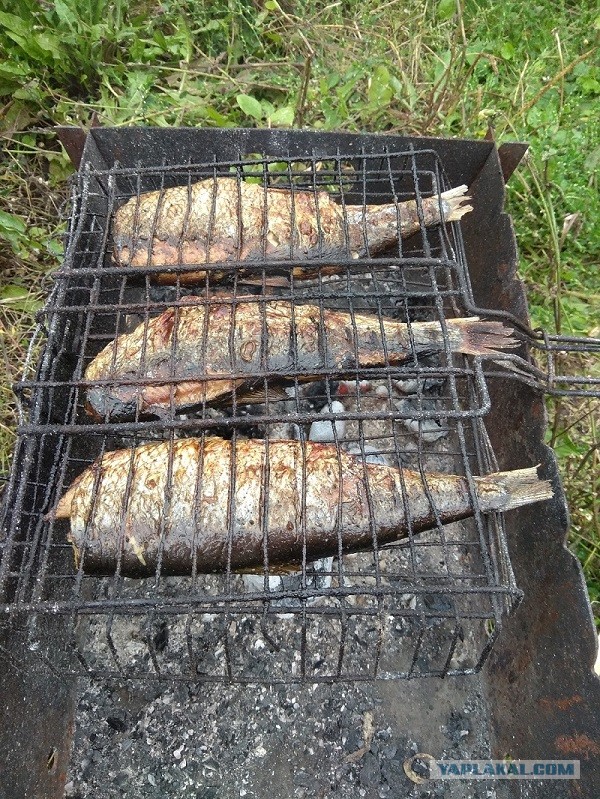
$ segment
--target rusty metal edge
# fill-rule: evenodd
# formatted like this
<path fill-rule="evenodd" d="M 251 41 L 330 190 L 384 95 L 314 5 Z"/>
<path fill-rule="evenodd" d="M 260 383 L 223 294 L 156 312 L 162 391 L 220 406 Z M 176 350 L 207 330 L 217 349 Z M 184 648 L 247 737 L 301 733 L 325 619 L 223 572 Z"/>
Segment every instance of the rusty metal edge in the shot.
<path fill-rule="evenodd" d="M 523 159 L 529 148 L 529 144 L 524 142 L 504 142 L 498 148 L 498 155 L 502 171 L 504 183 L 506 184 Z"/>
<path fill-rule="evenodd" d="M 596 799 L 600 794 L 600 682 L 592 671 L 597 641 L 584 577 L 578 561 L 567 548 L 568 510 L 554 454 L 542 440 L 547 424 L 543 394 L 515 381 L 494 378 L 488 382 L 493 407 L 485 423 L 501 469 L 513 469 L 528 463 L 541 463 L 541 474 L 552 481 L 556 496 L 549 502 L 511 512 L 506 522 L 509 550 L 517 581 L 525 596 L 520 608 L 507 620 L 483 671 L 492 730 L 493 756 L 532 759 L 580 759 L 581 780 L 552 783 L 552 799 L 575 796 Z M 491 152 L 471 190 L 477 212 L 467 216 L 461 223 L 476 305 L 510 312 L 528 323 L 526 292 L 517 272 L 517 243 L 511 219 L 504 211 L 502 178 L 516 166 L 519 148 L 504 150 L 506 160 L 503 165 L 500 150 Z M 544 799 L 550 794 L 547 781 L 527 782 L 526 792 L 529 799 Z M 521 797 L 523 786 L 506 786 L 510 796 Z M 506 418 L 511 418 L 512 436 L 506 436 Z M 485 249 L 481 245 L 481 225 L 486 229 Z"/>
<path fill-rule="evenodd" d="M 67 153 L 74 167 L 79 169 L 88 133 L 82 128 L 75 126 L 56 126 L 55 130 L 60 141 Z M 524 142 L 504 142 L 498 148 L 498 154 L 502 170 L 504 182 L 507 182 L 527 152 L 529 145 Z M 494 141 L 494 134 L 491 127 L 483 140 L 488 141 Z M 100 127 L 96 119 L 92 119 L 91 128 Z"/>
<path fill-rule="evenodd" d="M 64 795 L 71 750 L 76 708 L 77 680 L 72 676 L 58 677 L 42 666 L 38 654 L 29 648 L 25 631 L 9 627 L 0 627 L 0 746 L 2 750 L 2 769 L 0 773 L 0 799 L 58 799 Z M 60 646 L 60 631 L 54 629 L 53 646 Z M 64 623 L 60 620 L 50 619 L 51 628 Z"/>
<path fill-rule="evenodd" d="M 75 126 L 56 126 L 55 128 L 58 138 L 68 155 L 75 169 L 79 169 L 87 134 L 83 129 Z"/>

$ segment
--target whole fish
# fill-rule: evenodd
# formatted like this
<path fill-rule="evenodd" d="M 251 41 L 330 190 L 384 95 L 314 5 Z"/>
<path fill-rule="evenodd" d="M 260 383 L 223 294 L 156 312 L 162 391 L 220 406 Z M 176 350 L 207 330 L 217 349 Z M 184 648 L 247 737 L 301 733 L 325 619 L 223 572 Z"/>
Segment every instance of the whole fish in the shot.
<path fill-rule="evenodd" d="M 294 376 L 305 382 L 315 378 L 315 372 L 351 372 L 358 367 L 384 366 L 408 361 L 418 353 L 444 350 L 477 355 L 498 355 L 497 349 L 519 345 L 501 323 L 481 321 L 477 317 L 446 320 L 446 334 L 439 322 L 416 322 L 409 325 L 367 314 L 352 314 L 282 301 L 239 301 L 225 295 L 216 295 L 208 304 L 195 301 L 166 311 L 107 345 L 86 368 L 85 381 L 111 381 L 107 384 L 88 388 L 86 408 L 97 419 L 124 419 L 134 417 L 136 413 L 158 414 L 204 403 L 230 401 L 234 391 L 237 402 L 265 402 L 264 380 L 256 375 L 270 373 L 271 397 L 277 396 L 277 386 Z"/>
<path fill-rule="evenodd" d="M 427 529 L 475 515 L 474 504 L 466 477 L 444 474 L 426 474 L 362 461 L 330 444 L 290 441 L 239 440 L 234 443 L 217 437 L 146 444 L 135 449 L 108 452 L 77 477 L 48 518 L 70 518 L 69 540 L 73 546 L 77 566 L 90 573 L 111 574 L 117 569 L 125 576 L 153 575 L 158 568 L 163 574 L 180 575 L 285 566 L 372 547 L 375 535 L 379 546 Z M 551 485 L 537 477 L 536 467 L 473 478 L 476 503 L 482 512 L 504 511 L 552 497 Z"/>
<path fill-rule="evenodd" d="M 223 177 L 206 179 L 189 186 L 178 186 L 133 197 L 115 212 L 113 223 L 114 260 L 121 266 L 139 267 L 188 265 L 225 262 L 300 260 L 305 261 L 320 259 L 323 274 L 344 271 L 336 260 L 376 254 L 420 229 L 419 211 L 415 200 L 383 205 L 341 205 L 326 191 L 291 191 Z M 472 209 L 465 194 L 467 187 L 462 186 L 422 200 L 423 223 L 427 226 L 459 219 Z M 205 278 L 208 270 L 181 272 L 178 280 L 183 284 L 196 283 Z M 293 267 L 292 272 L 295 278 L 314 277 L 320 270 L 313 265 Z M 173 272 L 151 275 L 159 283 L 177 283 L 177 274 Z M 218 279 L 228 273 L 211 273 Z"/>

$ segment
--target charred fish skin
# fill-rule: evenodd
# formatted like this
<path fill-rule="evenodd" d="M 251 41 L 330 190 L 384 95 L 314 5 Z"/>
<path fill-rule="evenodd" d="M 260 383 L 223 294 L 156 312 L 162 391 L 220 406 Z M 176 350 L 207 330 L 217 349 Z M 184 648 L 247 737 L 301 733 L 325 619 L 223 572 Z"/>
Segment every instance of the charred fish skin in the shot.
<path fill-rule="evenodd" d="M 341 206 L 328 191 L 311 192 L 272 188 L 224 177 L 202 180 L 192 185 L 151 192 L 130 199 L 115 212 L 113 223 L 114 259 L 117 265 L 127 267 L 186 266 L 230 262 L 252 262 L 317 259 L 325 264 L 327 273 L 344 271 L 334 263 L 340 259 L 375 255 L 404 237 L 410 236 L 421 227 L 416 200 L 412 200 L 385 205 Z M 421 205 L 424 225 L 457 220 L 472 209 L 465 194 L 467 187 L 461 186 L 436 196 L 423 199 Z M 152 278 L 161 283 L 196 284 L 210 274 L 218 281 L 227 273 L 199 269 L 192 271 L 153 274 Z M 314 277 L 314 266 L 293 268 L 295 278 Z"/>
<path fill-rule="evenodd" d="M 350 313 L 281 301 L 243 301 L 222 297 L 207 304 L 191 302 L 165 311 L 159 316 L 138 326 L 132 333 L 122 335 L 105 347 L 87 367 L 84 378 L 87 382 L 108 381 L 104 386 L 91 386 L 87 393 L 87 411 L 96 420 L 133 418 L 136 414 L 159 414 L 205 403 L 227 401 L 262 374 L 270 373 L 272 383 L 283 382 L 291 375 L 307 382 L 319 374 L 365 367 L 397 365 L 415 358 L 419 353 L 444 350 L 475 355 L 499 355 L 498 350 L 517 346 L 510 329 L 497 322 L 487 322 L 475 317 L 447 320 L 444 329 L 439 322 L 417 322 L 409 324 L 368 314 Z"/>
<path fill-rule="evenodd" d="M 158 569 L 165 575 L 185 575 L 288 565 L 373 547 L 375 535 L 379 545 L 431 528 L 474 515 L 475 511 L 467 479 L 456 475 L 427 474 L 367 463 L 330 445 L 311 442 L 249 440 L 227 441 L 216 438 L 178 440 L 107 453 L 81 474 L 63 496 L 50 518 L 70 518 L 69 540 L 73 545 L 76 563 L 86 573 L 111 574 L 118 570 L 125 576 L 150 576 Z M 473 478 L 480 511 L 503 511 L 553 497 L 550 484 L 538 478 L 536 467 Z"/>

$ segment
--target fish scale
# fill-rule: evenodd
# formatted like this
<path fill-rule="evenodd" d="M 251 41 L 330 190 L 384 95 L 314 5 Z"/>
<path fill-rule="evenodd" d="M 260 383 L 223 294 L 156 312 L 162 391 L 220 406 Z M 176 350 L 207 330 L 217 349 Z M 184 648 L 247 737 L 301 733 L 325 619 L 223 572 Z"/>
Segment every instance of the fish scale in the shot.
<path fill-rule="evenodd" d="M 211 299 L 210 304 L 189 298 L 177 309 L 171 308 L 107 345 L 86 368 L 85 377 L 87 382 L 109 381 L 109 385 L 89 386 L 87 393 L 87 410 L 96 420 L 134 417 L 136 413 L 159 415 L 204 403 L 231 402 L 234 392 L 237 401 L 265 402 L 265 392 L 257 391 L 254 398 L 242 389 L 260 381 L 267 370 L 272 398 L 281 398 L 280 386 L 291 373 L 302 382 L 317 379 L 320 372 L 333 373 L 362 368 L 400 364 L 410 361 L 422 352 L 445 351 L 499 357 L 500 350 L 517 346 L 510 329 L 497 322 L 476 318 L 448 319 L 443 327 L 439 322 L 419 322 L 407 324 L 369 314 L 351 314 L 281 301 L 258 302 L 249 298 L 245 301 L 223 295 Z"/>
<path fill-rule="evenodd" d="M 338 555 L 340 549 L 351 552 L 399 540 L 409 534 L 475 515 L 468 479 L 461 476 L 420 472 L 364 462 L 332 445 L 311 442 L 248 440 L 229 441 L 214 437 L 155 443 L 107 453 L 77 478 L 51 514 L 56 518 L 70 518 L 70 537 L 76 560 L 86 572 L 111 574 L 119 561 L 122 575 L 141 576 L 154 574 L 160 563 L 161 574 L 189 575 L 193 567 L 204 573 L 282 566 Z M 530 468 L 472 478 L 480 512 L 506 510 L 552 497 L 552 488 Z"/>
<path fill-rule="evenodd" d="M 320 260 L 325 264 L 317 268 L 317 274 L 330 274 L 345 271 L 339 260 L 374 255 L 425 226 L 458 220 L 472 209 L 464 185 L 435 196 L 423 199 L 420 205 L 414 200 L 381 205 L 341 205 L 330 192 L 291 191 L 223 177 L 146 193 L 132 198 L 116 211 L 113 222 L 114 260 L 120 266 L 133 267 L 193 265 L 206 263 L 235 262 L 238 276 L 247 273 L 239 265 L 245 261 Z M 158 273 L 154 279 L 160 283 L 195 284 L 205 279 L 208 270 Z M 296 279 L 315 277 L 315 266 L 296 266 L 291 271 Z M 227 277 L 226 272 L 210 272 L 213 279 Z"/>

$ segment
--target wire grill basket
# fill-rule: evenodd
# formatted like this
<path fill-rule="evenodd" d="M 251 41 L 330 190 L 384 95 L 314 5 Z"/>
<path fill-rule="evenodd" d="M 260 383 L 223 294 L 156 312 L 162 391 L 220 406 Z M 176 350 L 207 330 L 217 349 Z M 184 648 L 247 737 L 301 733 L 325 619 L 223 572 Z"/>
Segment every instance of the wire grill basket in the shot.
<path fill-rule="evenodd" d="M 474 512 L 471 518 L 443 525 L 433 501 L 431 530 L 409 532 L 401 541 L 379 544 L 375 531 L 361 551 L 344 555 L 341 539 L 328 558 L 309 559 L 307 552 L 290 567 L 272 564 L 267 554 L 250 575 L 237 572 L 230 558 L 218 574 L 203 574 L 191 560 L 175 576 L 159 562 L 142 579 L 130 577 L 120 558 L 99 577 L 73 556 L 67 521 L 53 518 L 51 512 L 74 479 L 99 458 L 114 450 L 191 438 L 206 444 L 214 435 L 230 443 L 233 462 L 241 442 L 255 438 L 268 450 L 278 441 L 294 441 L 301 452 L 315 439 L 368 465 L 462 475 L 471 488 L 475 477 L 498 469 L 484 426 L 490 403 L 484 367 L 540 384 L 540 376 L 520 358 L 505 354 L 495 361 L 454 351 L 448 333 L 454 319 L 473 315 L 475 309 L 458 222 L 426 225 L 427 205 L 450 187 L 439 155 L 430 148 L 407 150 L 278 156 L 256 153 L 175 164 L 100 167 L 87 160 L 80 170 L 72 196 L 65 256 L 36 334 L 43 353 L 16 388 L 22 410 L 15 464 L 5 494 L 0 589 L 3 608 L 52 669 L 86 674 L 241 682 L 310 682 L 475 673 L 481 667 L 501 627 L 503 617 L 520 598 L 509 563 L 501 514 Z M 291 198 L 292 223 L 304 193 L 341 207 L 344 231 L 348 231 L 350 209 L 384 204 L 415 200 L 416 232 L 375 253 L 364 223 L 362 258 L 352 256 L 349 236 L 332 252 L 319 228 L 310 262 L 292 249 L 274 262 L 265 254 L 213 263 L 150 263 L 114 262 L 113 219 L 126 201 L 156 190 L 160 206 L 174 185 L 189 199 L 199 180 L 232 182 L 233 186 L 254 185 L 264 194 L 282 189 Z M 190 307 L 203 309 L 204 318 L 217 306 L 233 321 L 249 307 L 255 310 L 259 356 L 250 373 L 238 359 L 226 361 L 226 395 L 210 402 L 205 394 L 183 403 L 176 393 L 182 378 L 173 365 L 185 340 L 180 320 Z M 141 329 L 143 343 L 163 314 L 171 314 L 170 373 L 152 376 L 144 343 L 137 364 L 124 374 L 89 380 L 85 371 L 106 346 L 118 362 L 116 338 Z M 292 332 L 296 314 L 310 305 L 320 337 L 320 364 L 306 363 L 293 333 L 285 370 L 272 363 L 270 316 L 274 309 L 289 308 Z M 116 419 L 106 402 L 93 419 L 88 410 L 91 389 L 140 391 L 149 385 L 163 388 L 162 406 L 135 403 Z M 336 312 L 353 334 L 350 356 L 340 362 L 328 357 L 334 331 L 328 315 Z M 371 318 L 381 356 L 365 366 L 357 352 L 363 318 Z M 207 376 L 206 361 L 212 338 L 207 324 L 195 344 L 207 386 L 224 379 L 224 372 Z M 406 359 L 397 363 L 387 321 L 404 326 L 409 344 Z M 422 323 L 436 323 L 443 340 L 430 348 L 416 346 Z M 231 547 L 236 494 L 225 484 L 220 501 L 227 502 Z M 164 491 L 165 504 L 171 502 L 176 485 L 170 460 Z M 57 624 L 67 645 L 57 648 L 45 630 Z M 193 213 L 188 201 L 183 228 Z M 202 272 L 190 286 L 188 276 Z"/>

